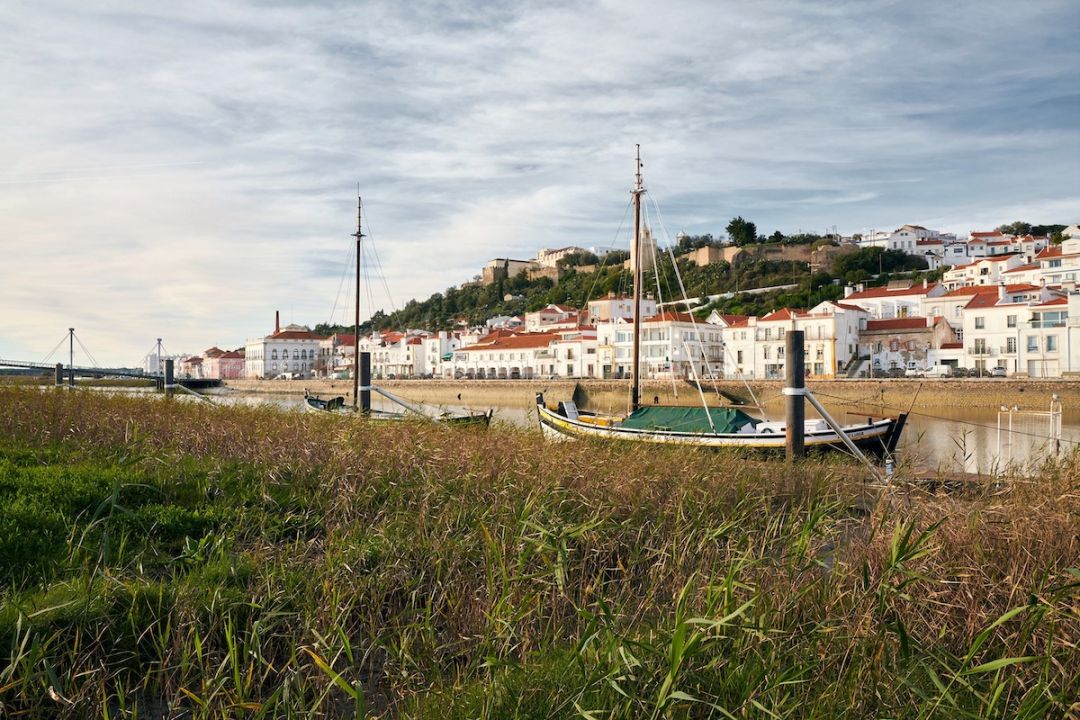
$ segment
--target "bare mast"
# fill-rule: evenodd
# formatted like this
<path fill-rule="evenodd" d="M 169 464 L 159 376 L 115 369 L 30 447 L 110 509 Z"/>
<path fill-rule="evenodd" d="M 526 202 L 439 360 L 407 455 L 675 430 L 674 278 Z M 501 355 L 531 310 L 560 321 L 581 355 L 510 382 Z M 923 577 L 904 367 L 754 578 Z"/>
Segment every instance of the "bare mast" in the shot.
<path fill-rule="evenodd" d="M 359 386 L 360 364 L 359 344 L 360 338 L 359 334 L 360 326 L 360 292 L 361 270 L 361 240 L 364 236 L 361 227 L 361 198 L 358 191 L 357 226 L 357 231 L 351 236 L 356 238 L 356 272 L 354 318 L 354 341 L 353 386 L 353 408 L 356 412 L 359 407 Z"/>
<path fill-rule="evenodd" d="M 640 151 L 640 144 L 637 144 L 635 185 L 632 192 L 635 212 L 634 223 L 633 263 L 634 289 L 633 320 L 634 326 L 630 407 L 631 413 L 640 406 L 640 338 L 641 314 L 642 274 L 641 219 L 641 197 L 645 190 L 642 181 Z"/>

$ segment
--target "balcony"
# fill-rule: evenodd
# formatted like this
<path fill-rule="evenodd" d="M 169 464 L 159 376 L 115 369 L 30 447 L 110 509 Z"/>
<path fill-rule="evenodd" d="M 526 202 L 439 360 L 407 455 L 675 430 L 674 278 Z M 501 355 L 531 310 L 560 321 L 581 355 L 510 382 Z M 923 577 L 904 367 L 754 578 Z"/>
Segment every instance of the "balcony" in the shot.
<path fill-rule="evenodd" d="M 999 353 L 997 348 L 982 346 L 973 346 L 965 348 L 965 351 L 967 355 L 978 357 L 988 357 L 995 356 Z"/>

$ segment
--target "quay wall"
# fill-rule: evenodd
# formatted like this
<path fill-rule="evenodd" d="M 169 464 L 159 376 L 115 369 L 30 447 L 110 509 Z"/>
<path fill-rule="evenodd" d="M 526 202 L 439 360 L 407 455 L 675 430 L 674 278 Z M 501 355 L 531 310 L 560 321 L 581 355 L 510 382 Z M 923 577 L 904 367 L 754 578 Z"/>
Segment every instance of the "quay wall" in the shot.
<path fill-rule="evenodd" d="M 984 379 L 809 380 L 806 385 L 827 405 L 847 404 L 900 410 L 967 407 L 992 407 L 1019 405 L 1023 409 L 1046 409 L 1053 394 L 1057 394 L 1065 410 L 1080 410 L 1080 379 Z M 442 405 L 495 406 L 532 406 L 537 391 L 543 391 L 549 400 L 570 399 L 578 387 L 579 396 L 597 410 L 624 410 L 628 393 L 628 381 L 584 380 L 395 380 L 377 381 L 380 387 L 408 399 Z M 307 389 L 315 393 L 350 395 L 352 384 L 346 380 L 262 380 L 239 379 L 224 381 L 227 388 L 250 393 L 301 394 Z M 783 402 L 781 381 L 752 381 L 748 385 L 737 381 L 715 382 L 716 393 L 711 383 L 702 386 L 711 404 L 728 404 L 724 396 L 754 405 L 749 389 L 761 405 L 778 408 Z M 645 403 L 696 405 L 700 403 L 697 388 L 688 382 L 642 381 L 642 395 Z"/>

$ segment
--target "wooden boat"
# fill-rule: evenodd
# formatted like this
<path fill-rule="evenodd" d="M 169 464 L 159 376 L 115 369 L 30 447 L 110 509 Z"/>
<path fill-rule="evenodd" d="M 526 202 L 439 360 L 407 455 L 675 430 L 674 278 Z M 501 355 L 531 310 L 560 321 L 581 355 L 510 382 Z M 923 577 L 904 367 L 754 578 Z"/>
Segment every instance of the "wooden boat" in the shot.
<path fill-rule="evenodd" d="M 633 323 L 634 328 L 629 413 L 622 416 L 602 414 L 579 409 L 574 402 L 562 402 L 549 406 L 540 392 L 536 396 L 537 413 L 541 429 L 547 436 L 560 439 L 585 438 L 693 446 L 708 448 L 740 448 L 748 450 L 783 450 L 786 445 L 786 428 L 784 422 L 771 422 L 757 419 L 737 408 L 646 406 L 640 403 L 640 348 L 642 269 L 641 197 L 644 193 L 639 150 L 634 187 L 632 191 L 635 214 L 631 260 L 634 284 Z M 807 450 L 853 450 L 879 456 L 890 454 L 895 450 L 906 420 L 906 413 L 895 418 L 867 419 L 867 423 L 839 426 L 831 420 L 811 420 L 804 423 L 804 443 Z"/>
<path fill-rule="evenodd" d="M 360 321 L 361 242 L 364 236 L 361 223 L 362 203 L 358 195 L 357 230 L 352 236 L 356 239 L 356 271 L 354 321 L 353 403 L 349 406 L 343 396 L 323 398 L 305 391 L 304 409 L 311 412 L 350 415 L 362 414 L 374 421 L 400 421 L 410 417 L 447 424 L 488 427 L 493 414 L 493 409 L 486 412 L 448 412 L 402 399 L 386 391 L 371 385 L 370 370 L 370 355 L 359 351 Z M 371 392 L 376 392 L 402 408 L 401 411 L 373 410 L 370 403 Z"/>
<path fill-rule="evenodd" d="M 738 408 L 707 408 L 714 423 L 709 424 L 705 407 L 642 406 L 627 416 L 607 415 L 578 409 L 573 402 L 560 402 L 552 408 L 546 404 L 542 393 L 537 393 L 536 400 L 540 426 L 545 435 L 557 439 L 599 439 L 666 444 L 686 445 L 708 448 L 738 448 L 748 450 L 784 450 L 786 439 L 784 423 L 758 420 Z M 864 424 L 842 426 L 842 430 L 862 452 L 880 457 L 894 452 L 906 420 L 906 413 L 894 418 L 870 419 Z M 804 426 L 806 450 L 840 450 L 846 448 L 843 439 L 823 420 L 808 420 Z"/>
<path fill-rule="evenodd" d="M 348 404 L 343 396 L 337 396 L 330 398 L 323 398 L 305 391 L 305 411 L 316 413 L 328 413 L 348 415 L 364 414 L 369 420 L 394 422 L 411 418 L 452 425 L 489 427 L 494 411 L 465 413 L 441 412 L 427 406 L 420 406 L 409 403 L 404 412 L 397 412 L 372 409 L 358 411 Z"/>

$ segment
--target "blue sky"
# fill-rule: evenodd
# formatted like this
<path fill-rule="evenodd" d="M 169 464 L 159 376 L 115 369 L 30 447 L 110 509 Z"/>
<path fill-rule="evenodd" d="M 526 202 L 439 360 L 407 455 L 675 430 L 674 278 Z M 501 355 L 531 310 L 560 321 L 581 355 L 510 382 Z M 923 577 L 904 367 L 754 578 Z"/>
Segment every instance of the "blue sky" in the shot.
<path fill-rule="evenodd" d="M 171 352 L 237 346 L 272 329 L 273 312 L 307 325 L 330 319 L 349 251 L 359 182 L 392 298 L 380 289 L 367 304 L 389 308 L 467 280 L 494 255 L 531 256 L 538 247 L 610 245 L 626 204 L 635 143 L 642 143 L 647 181 L 671 232 L 718 233 L 734 214 L 750 218 L 761 231 L 891 228 L 909 221 L 962 233 L 1014 220 L 1080 222 L 1080 5 L 1070 2 L 438 3 L 37 2 L 0 5 L 0 218 L 0 358 L 41 359 L 71 325 L 102 363 L 135 364 L 161 335 Z"/>

